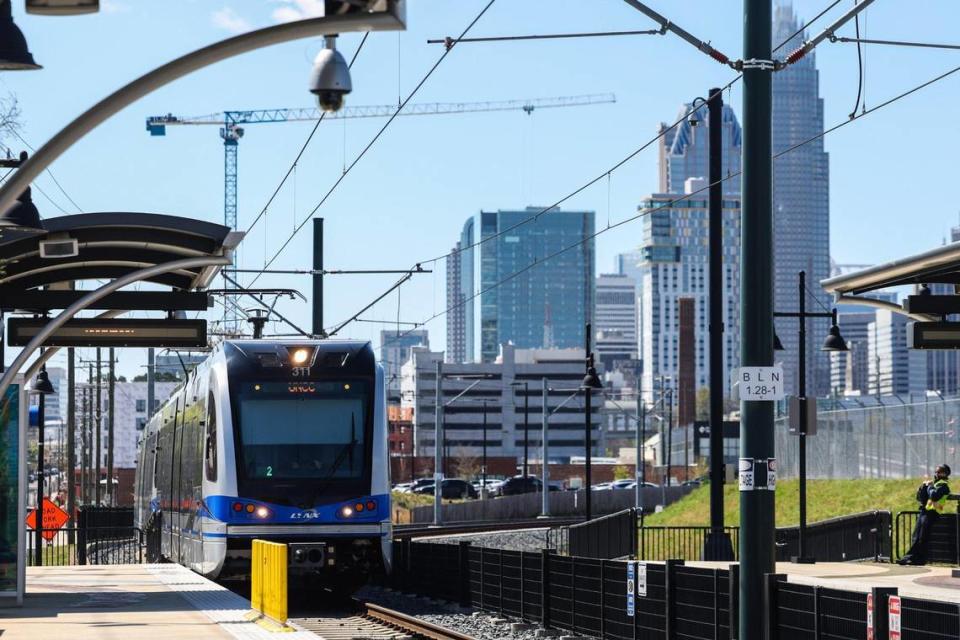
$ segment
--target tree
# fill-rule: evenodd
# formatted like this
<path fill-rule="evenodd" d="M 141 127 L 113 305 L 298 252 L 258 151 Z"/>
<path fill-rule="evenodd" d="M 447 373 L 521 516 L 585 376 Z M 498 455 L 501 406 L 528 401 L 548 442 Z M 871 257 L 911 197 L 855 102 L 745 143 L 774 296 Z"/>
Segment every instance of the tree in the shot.
<path fill-rule="evenodd" d="M 154 378 L 155 382 L 177 382 L 181 379 L 177 375 L 171 372 L 157 372 Z M 147 374 L 139 374 L 133 378 L 133 382 L 147 382 Z"/>
<path fill-rule="evenodd" d="M 17 137 L 21 124 L 21 111 L 19 107 L 18 100 L 14 94 L 10 93 L 5 96 L 0 97 L 0 144 L 6 147 L 7 155 L 11 155 L 9 146 L 5 144 L 6 139 Z"/>
<path fill-rule="evenodd" d="M 621 480 L 630 479 L 633 475 L 629 467 L 625 465 L 616 465 L 613 470 L 613 474 L 614 480 Z"/>
<path fill-rule="evenodd" d="M 710 412 L 710 391 L 708 387 L 702 387 L 697 390 L 695 403 L 696 407 L 696 420 L 701 421 L 708 421 Z"/>

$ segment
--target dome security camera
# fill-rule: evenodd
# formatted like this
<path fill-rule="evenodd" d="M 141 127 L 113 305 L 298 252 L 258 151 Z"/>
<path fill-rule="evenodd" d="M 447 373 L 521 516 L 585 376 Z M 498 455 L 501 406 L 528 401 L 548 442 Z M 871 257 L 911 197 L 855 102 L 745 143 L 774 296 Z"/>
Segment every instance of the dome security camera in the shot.
<path fill-rule="evenodd" d="M 311 93 L 316 94 L 319 108 L 326 112 L 335 112 L 342 108 L 345 96 L 351 92 L 352 86 L 349 68 L 344 58 L 335 48 L 336 36 L 326 36 L 326 47 L 320 51 L 315 58 L 309 86 Z"/>

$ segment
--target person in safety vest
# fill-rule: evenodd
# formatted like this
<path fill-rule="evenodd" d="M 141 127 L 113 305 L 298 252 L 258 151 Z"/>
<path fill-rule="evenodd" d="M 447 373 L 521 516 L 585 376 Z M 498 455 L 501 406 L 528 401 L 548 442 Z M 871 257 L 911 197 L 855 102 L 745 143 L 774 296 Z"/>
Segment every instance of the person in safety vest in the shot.
<path fill-rule="evenodd" d="M 902 565 L 924 565 L 927 561 L 929 543 L 933 526 L 945 509 L 950 491 L 947 480 L 951 472 L 949 465 L 943 464 L 936 468 L 934 479 L 925 481 L 918 489 L 916 498 L 919 503 L 920 512 L 912 537 L 912 544 L 909 550 L 898 562 Z"/>

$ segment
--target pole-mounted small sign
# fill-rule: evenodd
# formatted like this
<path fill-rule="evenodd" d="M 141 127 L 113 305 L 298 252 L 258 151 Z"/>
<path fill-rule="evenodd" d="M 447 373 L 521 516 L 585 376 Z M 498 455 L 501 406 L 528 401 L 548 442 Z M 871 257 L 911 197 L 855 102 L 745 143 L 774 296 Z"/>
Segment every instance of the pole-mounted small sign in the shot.
<path fill-rule="evenodd" d="M 783 371 L 781 366 L 765 366 L 763 367 L 741 367 L 738 372 L 737 379 L 737 385 L 740 399 L 746 401 L 775 401 L 782 400 L 785 396 L 783 386 Z"/>

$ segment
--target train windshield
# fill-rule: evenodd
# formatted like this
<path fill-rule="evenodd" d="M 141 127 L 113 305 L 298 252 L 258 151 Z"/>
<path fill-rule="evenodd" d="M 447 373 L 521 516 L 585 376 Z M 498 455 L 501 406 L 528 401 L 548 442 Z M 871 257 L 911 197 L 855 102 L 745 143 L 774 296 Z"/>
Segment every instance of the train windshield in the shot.
<path fill-rule="evenodd" d="M 246 384 L 239 395 L 240 459 L 246 479 L 277 479 L 360 480 L 366 475 L 366 429 L 369 394 L 366 382 L 328 382 L 278 383 L 274 382 Z"/>

